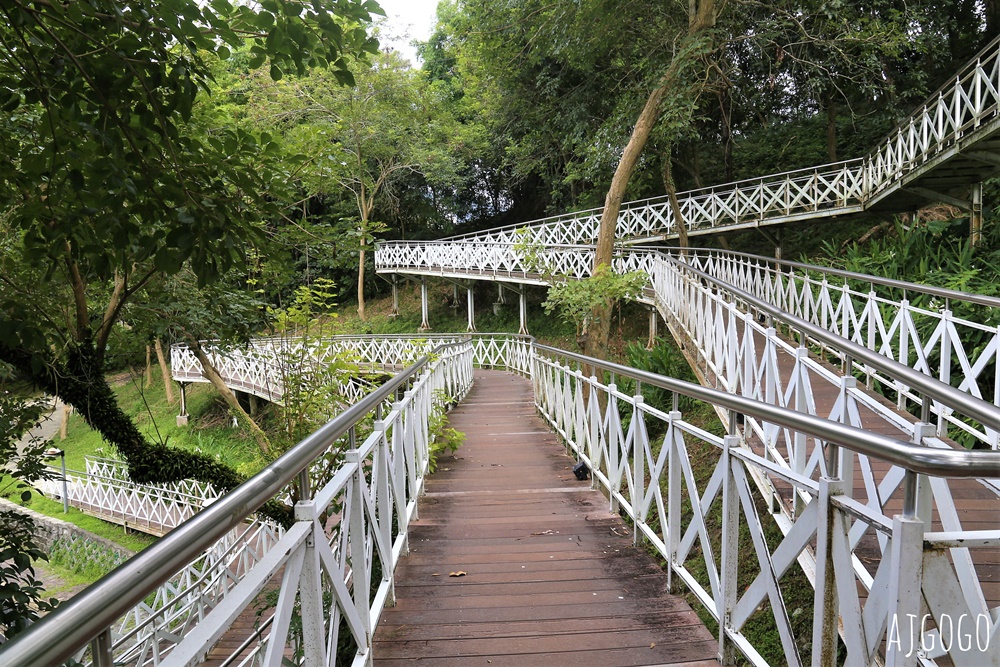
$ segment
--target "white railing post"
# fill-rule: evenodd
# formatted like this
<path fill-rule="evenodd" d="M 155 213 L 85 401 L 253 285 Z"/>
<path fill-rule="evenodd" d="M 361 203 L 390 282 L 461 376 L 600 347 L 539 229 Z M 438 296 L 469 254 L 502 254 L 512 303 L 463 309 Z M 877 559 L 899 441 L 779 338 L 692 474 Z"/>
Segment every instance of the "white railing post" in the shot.
<path fill-rule="evenodd" d="M 719 575 L 720 597 L 717 612 L 719 620 L 719 650 L 718 659 L 724 665 L 735 664 L 736 651 L 733 642 L 729 640 L 728 634 L 732 627 L 731 616 L 736 604 L 738 593 L 737 587 L 739 531 L 739 496 L 733 471 L 733 466 L 741 464 L 732 456 L 732 450 L 741 446 L 740 436 L 730 435 L 723 438 L 723 461 L 725 478 L 723 484 L 721 564 Z"/>
<path fill-rule="evenodd" d="M 353 584 L 352 595 L 355 606 L 360 615 L 364 633 L 364 646 L 359 646 L 359 654 L 370 654 L 372 635 L 370 604 L 370 566 L 367 560 L 368 545 L 366 540 L 365 501 L 365 478 L 362 461 L 357 449 L 352 449 L 345 453 L 345 462 L 353 467 L 353 474 L 348 488 L 349 500 L 349 514 L 346 518 L 348 522 L 350 557 Z"/>
<path fill-rule="evenodd" d="M 812 501 L 819 503 L 815 558 L 816 566 L 814 583 L 815 596 L 812 644 L 812 667 L 836 667 L 839 618 L 839 607 L 837 591 L 837 574 L 846 564 L 847 572 L 851 572 L 851 563 L 837 563 L 834 545 L 838 538 L 845 539 L 846 535 L 836 535 L 842 524 L 836 515 L 837 511 L 831 500 L 834 496 L 843 495 L 846 483 L 832 470 L 829 477 L 822 477 L 819 481 L 819 496 Z"/>
<path fill-rule="evenodd" d="M 302 522 L 310 522 L 312 529 L 304 542 L 305 554 L 299 581 L 299 595 L 301 610 L 302 634 L 304 657 L 303 667 L 323 667 L 327 664 L 326 654 L 322 576 L 319 553 L 316 545 L 317 539 L 322 540 L 326 538 L 317 520 L 316 508 L 311 496 L 307 500 L 297 503 L 295 509 L 295 520 Z"/>
<path fill-rule="evenodd" d="M 886 649 L 886 667 L 912 667 L 918 664 L 921 639 L 921 611 L 924 521 L 916 515 L 917 475 L 907 470 L 904 480 L 904 510 L 902 515 L 896 515 L 892 522 L 892 540 L 888 554 L 892 568 L 892 577 L 889 583 L 888 595 L 889 599 L 888 609 Z"/>
<path fill-rule="evenodd" d="M 667 465 L 668 469 L 667 527 L 666 538 L 668 569 L 668 587 L 671 592 L 676 593 L 676 586 L 673 574 L 674 569 L 679 566 L 678 559 L 678 548 L 681 535 L 682 478 L 683 472 L 680 460 L 680 451 L 684 448 L 683 435 L 677 425 L 682 420 L 682 414 L 678 411 L 674 410 L 668 413 L 667 431 L 664 440 L 664 446 L 669 448 Z"/>

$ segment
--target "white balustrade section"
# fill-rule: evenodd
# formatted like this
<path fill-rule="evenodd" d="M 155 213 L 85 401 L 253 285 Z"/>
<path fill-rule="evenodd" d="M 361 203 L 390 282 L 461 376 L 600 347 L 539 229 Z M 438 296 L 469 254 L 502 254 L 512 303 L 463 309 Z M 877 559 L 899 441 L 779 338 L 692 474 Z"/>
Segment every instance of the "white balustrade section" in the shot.
<path fill-rule="evenodd" d="M 186 480 L 164 484 L 136 484 L 128 478 L 126 464 L 121 461 L 87 456 L 85 460 L 85 472 L 67 471 L 66 488 L 70 504 L 84 511 L 132 528 L 160 536 L 192 516 L 219 497 L 219 493 L 208 484 L 192 480 Z M 63 487 L 60 472 L 53 468 L 54 476 L 37 484 L 40 490 L 48 496 L 61 496 Z"/>
<path fill-rule="evenodd" d="M 678 193 L 679 206 L 690 235 L 722 228 L 732 229 L 856 213 L 901 188 L 917 176 L 988 138 L 1000 128 L 1000 40 L 995 40 L 931 97 L 863 158 Z M 602 209 L 596 208 L 444 239 L 437 242 L 382 242 L 377 245 L 375 264 L 378 272 L 393 272 L 398 269 L 427 270 L 444 265 L 437 255 L 441 246 L 475 244 L 488 265 L 500 269 L 513 258 L 499 256 L 496 251 L 506 248 L 587 245 L 595 243 Z M 616 238 L 631 242 L 667 238 L 677 233 L 671 208 L 666 196 L 623 204 L 617 223 Z"/>
<path fill-rule="evenodd" d="M 681 412 L 643 398 L 651 384 L 703 398 L 710 390 L 612 365 L 618 384 L 583 375 L 579 362 L 604 364 L 513 336 L 460 336 L 390 404 L 368 402 L 376 411 L 373 428 L 356 443 L 354 427 L 344 438 L 349 449 L 341 464 L 322 478 L 313 473 L 310 498 L 296 506 L 296 523 L 269 551 L 256 553 L 246 567 L 226 569 L 223 600 L 178 605 L 188 610 L 181 614 L 137 612 L 114 630 L 134 664 L 188 665 L 198 663 L 268 581 L 282 572 L 273 616 L 231 656 L 233 665 L 278 665 L 288 652 L 323 665 L 335 664 L 340 632 L 347 632 L 358 649 L 354 663 L 364 664 L 381 607 L 393 599 L 392 573 L 399 557 L 407 551 L 406 526 L 416 515 L 430 441 L 428 422 L 436 401 L 461 399 L 471 384 L 473 363 L 520 370 L 532 378 L 538 408 L 607 491 L 612 507 L 631 517 L 637 534 L 665 557 L 673 579 L 684 583 L 721 625 L 720 655 L 737 649 L 756 665 L 767 664 L 744 630 L 761 614 L 771 614 L 788 665 L 837 664 L 836 653 L 822 655 L 840 631 L 848 664 L 876 665 L 885 650 L 887 664 L 913 664 L 903 656 L 913 636 L 936 648 L 921 653 L 921 665 L 936 665 L 944 639 L 953 665 L 1000 665 L 1000 651 L 996 651 L 998 609 L 989 609 L 972 552 L 1000 549 L 1000 529 L 963 525 L 947 476 L 919 476 L 899 461 L 874 465 L 875 457 L 846 446 L 880 438 L 852 429 L 845 440 L 820 440 L 819 419 L 802 431 L 790 426 L 789 414 L 817 414 L 808 389 L 816 383 L 836 381 L 829 372 L 740 310 L 677 262 L 657 257 L 653 280 L 659 302 L 672 290 L 677 321 L 701 339 L 699 368 L 727 393 L 709 395 L 730 425 L 729 436 L 716 436 L 685 421 Z M 812 628 L 798 629 L 785 597 L 787 574 L 795 561 L 815 571 L 816 601 Z M 837 405 L 824 418 L 847 425 L 859 424 L 858 413 L 873 406 L 849 379 L 840 378 Z M 947 638 L 934 629 L 914 634 L 900 625 L 920 613 L 923 599 L 938 628 L 965 615 L 964 635 Z M 754 490 L 763 490 L 772 509 L 782 509 L 783 538 L 769 543 Z M 692 467 L 693 448 L 717 451 L 711 476 L 698 477 Z M 933 452 L 940 445 L 929 426 L 899 424 Z M 360 336 L 349 344 L 387 351 L 399 350 L 403 336 L 379 342 Z M 891 515 L 888 504 L 912 496 L 917 518 Z M 130 644 L 126 636 L 154 615 L 159 629 Z M 779 353 L 793 355 L 795 367 L 786 383 L 777 371 Z M 738 562 L 757 562 L 751 581 L 736 581 Z M 199 575 L 193 573 L 170 590 L 188 592 Z M 851 482 L 857 469 L 864 471 L 864 490 L 856 494 Z M 927 530 L 931 515 L 941 522 L 941 531 Z M 301 630 L 291 631 L 293 616 L 303 621 Z M 721 539 L 708 527 L 721 521 Z M 643 384 L 625 384 L 630 373 Z M 741 524 L 751 539 L 738 539 Z M 711 314 L 703 321 L 693 317 L 699 311 Z M 411 338 L 414 346 L 427 344 L 424 338 Z"/>
<path fill-rule="evenodd" d="M 440 345 L 468 340 L 472 345 L 475 365 L 479 367 L 502 368 L 526 375 L 530 372 L 527 352 L 528 338 L 491 334 L 445 334 L 439 335 L 334 336 L 312 343 L 331 358 L 350 359 L 353 366 L 384 372 L 398 370 L 411 364 Z M 259 386 L 270 387 L 271 396 L 280 396 L 281 377 L 281 365 L 274 362 L 289 349 L 295 349 L 296 339 L 260 339 L 248 346 L 228 348 L 224 351 L 212 351 L 213 363 L 228 386 L 235 389 L 243 387 L 241 378 L 249 377 L 258 378 Z M 193 352 L 186 345 L 176 344 L 171 347 L 171 373 L 175 380 L 185 382 L 207 382 L 202 373 L 201 366 Z M 341 388 L 341 393 L 349 403 L 355 402 L 372 387 L 372 383 L 353 374 L 345 374 L 344 383 L 355 383 L 356 389 Z M 311 360 L 321 355 L 310 355 Z M 268 374 L 277 374 L 275 379 Z"/>
<path fill-rule="evenodd" d="M 853 496 L 854 467 L 878 468 L 869 457 L 747 413 L 741 429 L 733 411 L 729 436 L 717 436 L 689 423 L 677 409 L 649 403 L 632 382 L 631 391 L 580 372 L 580 357 L 542 347 L 534 362 L 533 378 L 537 407 L 571 449 L 590 468 L 594 482 L 609 494 L 612 511 L 620 511 L 634 522 L 636 539 L 651 545 L 666 562 L 672 579 L 681 581 L 721 626 L 720 655 L 729 655 L 734 647 L 758 667 L 770 665 L 745 631 L 749 622 L 770 613 L 788 665 L 834 665 L 917 664 L 915 640 L 924 642 L 919 664 L 931 665 L 947 651 L 950 665 L 1000 666 L 998 609 L 989 609 L 981 585 L 971 552 L 977 549 L 999 550 L 1000 530 L 963 527 L 946 478 L 918 476 L 892 464 L 883 475 L 866 475 L 869 498 Z M 812 626 L 797 630 L 786 593 L 800 585 L 784 578 L 797 561 L 815 573 L 816 601 Z M 772 504 L 789 503 L 782 539 L 769 541 L 755 490 L 766 484 Z M 905 479 L 919 487 L 919 519 L 894 516 L 885 510 L 885 503 L 904 494 Z M 831 418 L 848 424 L 854 422 L 859 398 L 846 386 Z M 737 380 L 735 387 L 760 401 L 765 390 L 759 382 L 743 388 Z M 931 533 L 926 529 L 932 507 L 944 525 L 943 532 Z M 755 563 L 749 580 L 737 580 L 738 563 Z M 709 460 L 713 474 L 699 477 L 693 463 Z M 838 628 L 847 654 L 838 658 L 836 643 Z M 785 444 L 778 452 L 771 437 L 781 431 Z M 927 618 L 922 617 L 921 599 L 930 605 Z M 960 642 L 957 627 L 960 617 L 964 624 Z M 619 367 L 617 379 L 632 371 Z M 903 601 L 902 589 L 910 590 L 911 598 Z M 753 442 L 769 442 L 765 452 Z M 739 538 L 742 526 L 750 537 Z M 789 395 L 801 393 L 792 385 Z"/>
<path fill-rule="evenodd" d="M 858 159 L 850 161 L 778 174 L 681 193 L 677 196 L 689 233 L 724 227 L 732 228 L 756 225 L 764 222 L 774 224 L 861 211 L 865 200 L 865 160 Z M 500 268 L 517 261 L 514 256 L 498 254 L 501 249 L 516 247 L 528 251 L 559 246 L 586 245 L 595 242 L 602 212 L 601 207 L 496 229 L 444 239 L 436 242 L 380 242 L 377 246 L 375 262 L 377 271 L 390 272 L 396 267 L 427 268 L 440 265 L 439 250 L 443 247 L 471 244 L 486 264 Z M 664 238 L 676 233 L 672 210 L 666 196 L 624 204 L 619 215 L 615 237 L 633 242 Z"/>
<path fill-rule="evenodd" d="M 127 664 L 141 667 L 159 665 L 180 638 L 221 603 L 250 570 L 254 568 L 281 539 L 285 530 L 267 522 L 256 520 L 232 531 L 169 581 L 159 587 L 148 603 L 144 601 L 128 612 L 112 631 L 113 653 L 117 664 Z"/>
<path fill-rule="evenodd" d="M 222 348 L 210 343 L 204 345 L 204 351 L 227 386 L 234 390 L 242 391 L 275 403 L 281 404 L 288 382 L 295 387 L 307 387 L 322 375 L 337 382 L 337 387 L 344 404 L 354 403 L 366 393 L 367 383 L 357 376 L 355 360 L 349 350 L 329 345 L 326 340 L 308 340 L 297 338 L 256 339 L 243 348 L 228 347 Z M 175 344 L 171 348 L 171 372 L 174 380 L 184 383 L 204 383 L 209 382 L 195 353 L 188 346 Z"/>
<path fill-rule="evenodd" d="M 687 263 L 784 311 L 979 398 L 1000 406 L 1000 300 L 795 263 L 768 261 L 763 258 L 736 253 L 701 251 L 687 255 Z M 983 443 L 997 450 L 999 433 L 961 415 L 961 411 L 936 401 L 930 406 L 938 436 L 961 436 L 962 441 Z M 923 400 L 901 380 L 853 359 L 855 368 L 866 375 L 867 383 L 895 400 L 898 409 L 918 411 Z M 843 361 L 843 352 L 810 339 L 809 344 L 824 348 L 827 356 Z M 969 319 L 969 315 L 987 319 L 992 323 Z"/>
<path fill-rule="evenodd" d="M 247 573 L 222 604 L 184 637 L 161 664 L 186 665 L 200 662 L 227 626 L 215 625 L 234 618 L 252 605 L 256 592 L 281 571 L 281 589 L 268 631 L 237 664 L 280 664 L 289 645 L 315 664 L 335 664 L 342 626 L 357 647 L 358 660 L 364 662 L 382 608 L 393 599 L 393 573 L 398 559 L 407 552 L 407 526 L 417 513 L 416 497 L 421 494 L 432 435 L 428 428 L 431 412 L 442 408 L 441 400 L 460 400 L 472 385 L 472 345 L 465 343 L 441 352 L 440 356 L 384 415 L 377 413 L 371 434 L 347 451 L 344 463 L 305 501 L 295 506 L 296 523 L 256 566 Z M 289 635 L 293 614 L 301 620 L 300 635 Z M 353 428 L 348 443 L 355 445 Z"/>
<path fill-rule="evenodd" d="M 988 308 L 1000 308 L 993 300 L 948 290 L 935 290 L 940 296 L 915 303 L 917 296 L 930 290 L 927 286 L 858 276 L 847 281 L 828 269 L 740 254 L 712 251 L 688 251 L 683 260 L 709 275 L 771 304 L 790 315 L 800 318 L 969 394 L 1000 406 L 1000 327 L 994 314 L 988 323 L 961 317 L 957 312 L 968 311 L 978 302 L 990 302 Z M 528 252 L 518 247 L 494 244 L 488 253 L 476 242 L 459 242 L 428 246 L 433 249 L 434 273 L 465 277 L 549 284 L 557 280 L 584 278 L 592 274 L 593 247 L 572 246 L 552 247 L 540 252 Z M 962 406 L 933 401 L 930 407 L 939 436 L 956 438 L 967 444 L 978 442 L 1000 449 L 1000 434 L 963 415 Z M 894 399 L 899 410 L 917 409 L 923 399 L 902 381 L 855 359 L 851 363 L 867 376 L 869 388 L 880 389 Z M 673 271 L 665 260 L 673 255 L 654 249 L 618 248 L 613 259 L 616 272 L 640 271 L 652 276 L 656 270 Z M 846 355 L 833 347 L 821 344 L 828 356 L 843 360 Z M 651 289 L 640 296 L 640 302 L 655 303 Z M 698 311 L 692 316 L 710 318 L 708 311 Z M 691 322 L 692 330 L 704 325 Z"/>

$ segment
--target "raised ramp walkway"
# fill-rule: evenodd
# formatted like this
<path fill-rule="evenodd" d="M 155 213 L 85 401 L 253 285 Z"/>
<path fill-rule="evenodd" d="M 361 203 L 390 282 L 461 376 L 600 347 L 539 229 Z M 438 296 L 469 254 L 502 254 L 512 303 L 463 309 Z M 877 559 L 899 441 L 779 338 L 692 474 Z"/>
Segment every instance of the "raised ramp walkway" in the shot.
<path fill-rule="evenodd" d="M 536 414 L 530 381 L 499 371 L 476 370 L 474 390 L 449 416 L 450 425 L 468 435 L 454 460 L 443 456 L 437 472 L 426 481 L 426 495 L 420 501 L 420 519 L 410 524 L 410 553 L 397 568 L 396 606 L 385 610 L 375 635 L 375 664 L 384 667 L 420 662 L 431 665 L 603 666 L 650 665 L 716 666 L 717 642 L 683 599 L 667 592 L 667 576 L 644 550 L 632 545 L 632 530 L 608 510 L 608 500 L 572 474 L 573 459 L 566 455 L 556 436 Z"/>

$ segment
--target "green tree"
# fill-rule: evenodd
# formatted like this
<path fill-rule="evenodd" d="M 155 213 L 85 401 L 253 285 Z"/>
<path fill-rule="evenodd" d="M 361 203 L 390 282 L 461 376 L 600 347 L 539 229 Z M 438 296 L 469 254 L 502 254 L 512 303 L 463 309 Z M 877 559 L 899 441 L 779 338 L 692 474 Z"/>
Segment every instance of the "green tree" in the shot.
<path fill-rule="evenodd" d="M 395 52 L 381 53 L 355 72 L 355 86 L 339 87 L 325 70 L 317 70 L 260 90 L 262 98 L 258 111 L 262 121 L 282 132 L 290 149 L 306 156 L 305 165 L 298 174 L 298 181 L 309 197 L 334 198 L 346 197 L 352 201 L 357 215 L 350 217 L 354 246 L 358 254 L 358 314 L 365 319 L 366 253 L 376 237 L 388 228 L 378 213 L 386 214 L 398 203 L 401 185 L 407 175 L 418 174 L 439 185 L 455 181 L 456 161 L 450 147 L 454 123 L 447 106 L 442 104 L 424 78 Z"/>
<path fill-rule="evenodd" d="M 191 120 L 195 100 L 210 88 L 213 58 L 227 59 L 233 49 L 249 43 L 249 68 L 268 66 L 273 79 L 313 67 L 331 67 L 338 81 L 352 83 L 347 57 L 377 50 L 365 27 L 377 5 L 369 0 L 269 0 L 253 7 L 219 0 L 204 4 L 188 0 L 122 2 L 118 0 L 38 3 L 16 0 L 0 5 L 0 104 L 10 117 L 8 132 L 0 132 L 0 150 L 9 158 L 0 164 L 0 237 L 6 241 L 0 263 L 0 357 L 36 386 L 72 405 L 126 460 L 136 481 L 166 481 L 193 476 L 231 489 L 242 479 L 219 462 L 147 442 L 131 420 L 121 412 L 103 376 L 108 338 L 126 305 L 152 280 L 188 265 L 201 285 L 242 264 L 246 249 L 260 234 L 260 221 L 275 211 L 287 177 L 274 141 L 238 128 L 218 127 L 209 132 Z"/>
<path fill-rule="evenodd" d="M 0 512 L 0 642 L 11 638 L 23 630 L 43 612 L 51 610 L 56 604 L 55 599 L 44 599 L 41 583 L 36 576 L 33 562 L 48 559 L 36 540 L 34 522 L 28 515 L 3 508 Z M 11 386 L 11 369 L 0 363 L 0 497 L 14 496 L 25 503 L 32 495 L 34 483 L 50 476 L 42 460 L 48 443 L 37 438 L 26 437 L 29 432 L 41 420 L 43 409 L 39 403 L 25 400 L 20 390 L 24 387 Z"/>

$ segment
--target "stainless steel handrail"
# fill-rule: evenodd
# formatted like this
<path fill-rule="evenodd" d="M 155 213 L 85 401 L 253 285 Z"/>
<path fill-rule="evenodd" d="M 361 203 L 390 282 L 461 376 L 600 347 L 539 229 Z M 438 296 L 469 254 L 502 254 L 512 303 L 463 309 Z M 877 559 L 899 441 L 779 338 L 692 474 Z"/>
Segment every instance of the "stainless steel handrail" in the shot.
<path fill-rule="evenodd" d="M 655 386 L 792 429 L 866 455 L 880 459 L 914 472 L 939 477 L 991 478 L 1000 476 L 1000 452 L 959 450 L 924 447 L 791 409 L 761 402 L 735 394 L 694 384 L 548 346 L 535 343 L 534 349 L 636 380 L 645 385 Z"/>
<path fill-rule="evenodd" d="M 408 381 L 430 361 L 430 355 L 425 355 L 384 384 L 303 440 L 257 474 L 182 524 L 42 619 L 29 630 L 0 646 L 0 663 L 8 667 L 35 667 L 61 664 L 112 625 L 119 618 L 172 576 L 277 494 L 335 441 Z M 436 347 L 432 354 L 466 342 L 459 341 Z"/>

